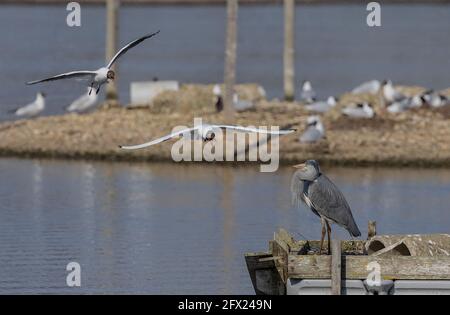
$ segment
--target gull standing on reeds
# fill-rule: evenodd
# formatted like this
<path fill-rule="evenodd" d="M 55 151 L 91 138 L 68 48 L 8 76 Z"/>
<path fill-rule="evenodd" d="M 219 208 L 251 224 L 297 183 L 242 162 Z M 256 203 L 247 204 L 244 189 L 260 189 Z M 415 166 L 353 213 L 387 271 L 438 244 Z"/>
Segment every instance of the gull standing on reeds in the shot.
<path fill-rule="evenodd" d="M 324 113 L 326 112 L 335 106 L 336 106 L 337 102 L 337 98 L 333 97 L 335 96 L 331 96 L 329 97 L 328 97 L 327 101 L 320 101 L 309 104 L 307 104 L 304 106 L 306 110 L 319 113 Z"/>
<path fill-rule="evenodd" d="M 400 101 L 406 98 L 407 97 L 395 89 L 393 85 L 391 80 L 387 80 L 389 81 L 383 81 L 383 94 L 385 101 L 389 104 L 390 104 L 394 102 Z"/>
<path fill-rule="evenodd" d="M 412 97 L 401 100 L 393 103 L 387 107 L 387 111 L 390 113 L 400 113 L 413 108 L 417 108 L 421 107 L 424 103 L 426 103 L 425 97 L 420 95 L 417 95 Z"/>
<path fill-rule="evenodd" d="M 325 134 L 325 130 L 323 125 L 319 116 L 309 116 L 307 119 L 307 128 L 299 138 L 300 143 L 314 143 L 319 141 L 324 138 Z"/>
<path fill-rule="evenodd" d="M 372 81 L 365 82 L 354 88 L 351 92 L 353 94 L 361 94 L 366 93 L 373 94 L 377 94 L 380 89 L 381 85 L 381 82 L 378 80 L 370 80 Z"/>
<path fill-rule="evenodd" d="M 15 115 L 20 117 L 25 116 L 30 116 L 28 117 L 36 116 L 42 112 L 45 108 L 46 98 L 46 94 L 41 92 L 38 92 L 34 101 L 31 103 L 25 106 L 19 108 L 12 111 Z"/>
<path fill-rule="evenodd" d="M 111 68 L 118 58 L 125 54 L 127 51 L 136 46 L 145 40 L 150 38 L 154 36 L 160 32 L 158 31 L 152 34 L 144 36 L 129 43 L 121 49 L 117 53 L 106 66 L 94 71 L 74 71 L 65 73 L 44 79 L 35 81 L 27 82 L 27 85 L 31 85 L 43 82 L 53 81 L 63 79 L 73 78 L 84 79 L 89 80 L 90 84 L 90 89 L 89 93 L 90 95 L 95 88 L 97 94 L 98 94 L 102 85 L 110 81 L 115 79 L 115 72 Z"/>
<path fill-rule="evenodd" d="M 364 118 L 369 119 L 374 117 L 375 113 L 373 109 L 369 103 L 365 102 L 363 103 L 359 103 L 355 105 L 357 106 L 348 106 L 342 109 L 342 113 L 347 116 L 353 118 Z"/>
<path fill-rule="evenodd" d="M 90 94 L 89 93 L 90 88 L 88 87 L 86 93 L 82 95 L 70 104 L 66 109 L 66 111 L 71 112 L 83 112 L 87 110 L 96 105 L 98 97 L 96 93 Z"/>
<path fill-rule="evenodd" d="M 450 99 L 447 97 L 433 90 L 429 90 L 423 93 L 423 98 L 427 104 L 431 107 L 436 108 L 442 107 L 450 104 Z"/>
<path fill-rule="evenodd" d="M 338 188 L 326 175 L 321 172 L 318 162 L 314 160 L 308 160 L 303 164 L 295 165 L 294 168 L 298 169 L 293 175 L 291 182 L 291 189 L 292 199 L 297 206 L 302 200 L 310 209 L 315 214 L 321 218 L 322 230 L 319 255 L 321 254 L 325 235 L 327 232 L 328 238 L 328 251 L 330 254 L 331 228 L 331 224 L 335 223 L 344 228 L 354 237 L 359 237 L 361 233 L 357 226 L 352 214 L 350 207 L 341 191 Z"/>
<path fill-rule="evenodd" d="M 311 103 L 316 101 L 316 94 L 314 90 L 310 81 L 306 80 L 307 81 L 303 81 L 302 86 L 300 98 L 302 102 L 303 101 L 307 103 Z"/>
<path fill-rule="evenodd" d="M 296 129 L 288 129 L 275 131 L 271 130 L 254 128 L 226 125 L 217 125 L 203 124 L 194 127 L 181 130 L 151 141 L 142 144 L 129 146 L 119 145 L 119 148 L 129 150 L 133 150 L 145 148 L 150 146 L 164 142 L 177 137 L 184 137 L 193 140 L 201 140 L 205 142 L 211 141 L 215 139 L 216 134 L 224 130 L 229 130 L 248 133 L 252 132 L 265 134 L 278 135 L 286 135 L 292 133 L 296 131 Z"/>

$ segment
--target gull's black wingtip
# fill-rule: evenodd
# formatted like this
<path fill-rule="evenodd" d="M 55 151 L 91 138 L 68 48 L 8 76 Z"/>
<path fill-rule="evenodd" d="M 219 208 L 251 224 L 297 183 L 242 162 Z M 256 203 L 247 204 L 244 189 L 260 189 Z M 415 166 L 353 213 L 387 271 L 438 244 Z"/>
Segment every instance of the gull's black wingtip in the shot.
<path fill-rule="evenodd" d="M 122 149 L 124 147 L 122 145 L 118 145 L 118 148 Z"/>

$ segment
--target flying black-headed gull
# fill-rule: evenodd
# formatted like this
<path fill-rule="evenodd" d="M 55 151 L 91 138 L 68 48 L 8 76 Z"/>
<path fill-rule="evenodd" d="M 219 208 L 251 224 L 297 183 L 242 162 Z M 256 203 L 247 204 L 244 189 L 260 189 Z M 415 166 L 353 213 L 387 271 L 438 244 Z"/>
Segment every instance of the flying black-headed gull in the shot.
<path fill-rule="evenodd" d="M 216 133 L 220 132 L 223 130 L 229 130 L 241 132 L 252 132 L 265 134 L 278 135 L 284 135 L 292 133 L 296 131 L 296 129 L 290 129 L 274 131 L 275 130 L 262 129 L 245 127 L 226 125 L 217 125 L 204 124 L 193 127 L 181 130 L 151 141 L 142 144 L 129 146 L 125 146 L 119 145 L 119 148 L 129 150 L 133 150 L 140 149 L 164 142 L 173 138 L 180 136 L 190 139 L 198 140 L 202 140 L 206 142 L 214 140 Z"/>
<path fill-rule="evenodd" d="M 394 102 L 400 101 L 406 98 L 407 97 L 395 89 L 393 85 L 391 80 L 387 80 L 389 81 L 383 81 L 383 95 L 387 103 L 390 104 Z"/>
<path fill-rule="evenodd" d="M 93 89 L 96 89 L 96 94 L 98 94 L 102 85 L 109 82 L 109 80 L 115 80 L 115 72 L 111 68 L 118 58 L 125 54 L 128 50 L 136 46 L 145 40 L 150 38 L 154 36 L 160 32 L 158 31 L 154 33 L 144 36 L 129 43 L 117 52 L 116 54 L 106 66 L 94 71 L 74 71 L 65 73 L 48 78 L 29 82 L 26 83 L 29 85 L 37 84 L 38 83 L 71 78 L 79 78 L 88 79 L 90 82 L 90 89 L 89 94 L 91 94 Z"/>
<path fill-rule="evenodd" d="M 337 105 L 337 100 L 334 96 L 330 96 L 327 100 L 328 101 L 320 101 L 309 104 L 307 104 L 304 106 L 306 110 L 319 113 L 324 113 L 331 109 L 332 108 Z"/>
<path fill-rule="evenodd" d="M 373 94 L 377 94 L 380 89 L 381 85 L 381 82 L 378 80 L 372 80 L 363 83 L 354 88 L 351 92 L 353 94 L 359 94 L 366 93 Z"/>
<path fill-rule="evenodd" d="M 349 106 L 342 109 L 342 113 L 347 116 L 353 118 L 367 118 L 369 119 L 374 117 L 375 113 L 373 109 L 369 103 L 365 102 L 364 103 L 360 103 L 355 106 Z"/>
<path fill-rule="evenodd" d="M 316 94 L 314 90 L 310 81 L 306 80 L 307 81 L 303 81 L 302 86 L 301 94 L 300 96 L 301 100 L 307 103 L 311 103 L 316 101 Z"/>
<path fill-rule="evenodd" d="M 41 92 L 37 93 L 36 98 L 33 102 L 25 106 L 24 106 L 12 111 L 16 116 L 21 116 L 19 117 L 26 116 L 35 116 L 41 113 L 45 108 L 45 102 L 46 94 Z"/>
<path fill-rule="evenodd" d="M 66 109 L 66 111 L 71 112 L 82 112 L 87 110 L 94 106 L 96 104 L 98 97 L 96 93 L 90 94 L 89 95 L 90 87 L 88 87 L 86 93 L 82 95 L 70 104 Z"/>
<path fill-rule="evenodd" d="M 320 141 L 325 135 L 325 130 L 323 125 L 319 116 L 309 116 L 307 119 L 307 127 L 306 129 L 300 137 L 299 140 L 302 143 L 314 143 Z"/>

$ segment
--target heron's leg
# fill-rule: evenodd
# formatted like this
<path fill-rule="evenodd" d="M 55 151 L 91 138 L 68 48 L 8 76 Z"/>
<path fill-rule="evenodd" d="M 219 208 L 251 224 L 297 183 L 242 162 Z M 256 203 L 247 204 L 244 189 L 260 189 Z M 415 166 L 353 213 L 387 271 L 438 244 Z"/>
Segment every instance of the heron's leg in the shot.
<path fill-rule="evenodd" d="M 328 243 L 328 253 L 330 256 L 331 252 L 331 227 L 329 223 L 325 220 L 326 225 L 327 229 Z"/>
<path fill-rule="evenodd" d="M 322 217 L 321 219 L 322 229 L 320 245 L 319 254 L 320 256 L 322 253 L 322 251 L 324 239 L 326 233 L 325 222 L 325 221 Z"/>

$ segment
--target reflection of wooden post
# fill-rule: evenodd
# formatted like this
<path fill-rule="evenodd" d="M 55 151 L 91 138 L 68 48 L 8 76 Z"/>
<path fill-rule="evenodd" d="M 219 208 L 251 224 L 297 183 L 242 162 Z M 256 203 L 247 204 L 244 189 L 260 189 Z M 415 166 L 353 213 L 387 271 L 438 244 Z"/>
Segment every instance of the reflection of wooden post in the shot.
<path fill-rule="evenodd" d="M 295 97 L 295 82 L 294 84 L 295 76 L 295 21 L 295 0 L 284 0 L 284 66 L 284 96 L 286 101 L 294 101 Z"/>
<path fill-rule="evenodd" d="M 236 79 L 236 62 L 237 40 L 237 26 L 238 4 L 238 0 L 227 0 L 227 20 L 226 43 L 225 59 L 224 80 L 225 85 L 224 102 L 224 110 L 226 118 L 230 124 L 233 119 L 234 110 L 233 101 L 234 87 Z"/>
<path fill-rule="evenodd" d="M 120 3 L 120 0 L 106 0 L 106 8 L 107 12 L 106 17 L 107 20 L 106 25 L 106 63 L 108 63 L 113 57 L 117 51 L 118 27 L 118 19 Z M 117 100 L 118 98 L 117 85 L 115 81 L 111 81 L 106 88 L 106 100 Z M 112 69 L 117 72 L 117 68 L 115 64 Z"/>

